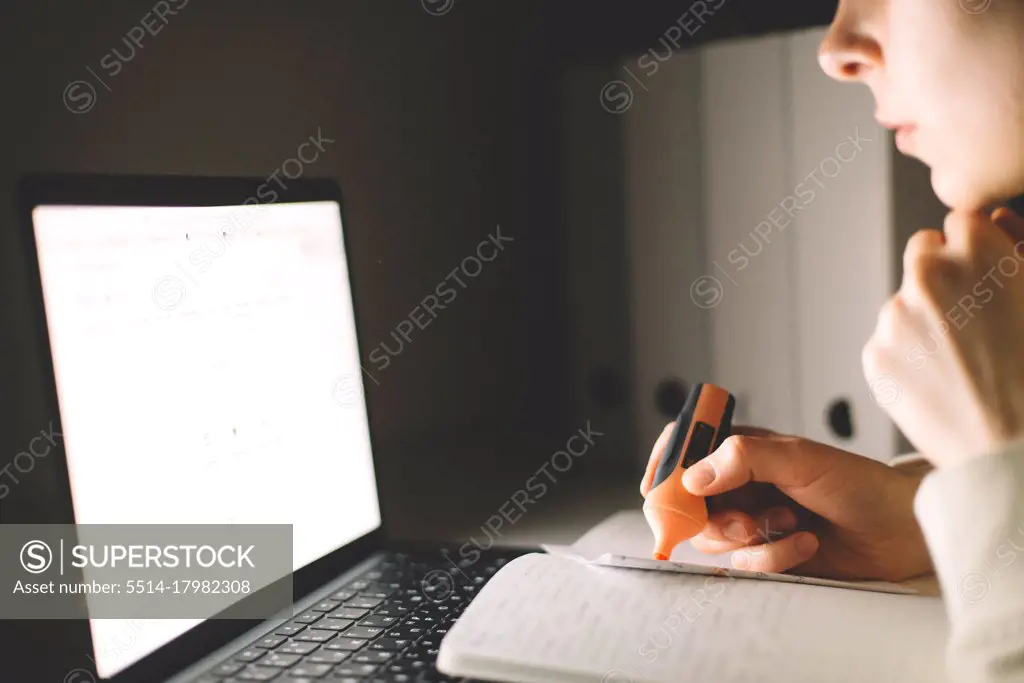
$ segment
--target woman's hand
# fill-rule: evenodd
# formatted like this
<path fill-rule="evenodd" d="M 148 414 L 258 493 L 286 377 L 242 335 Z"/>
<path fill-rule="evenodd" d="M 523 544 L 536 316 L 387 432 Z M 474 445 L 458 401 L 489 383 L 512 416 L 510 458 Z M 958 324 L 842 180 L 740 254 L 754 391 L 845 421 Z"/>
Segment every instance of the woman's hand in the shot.
<path fill-rule="evenodd" d="M 904 255 L 904 278 L 899 292 L 882 308 L 874 335 L 864 348 L 862 365 L 875 397 L 921 454 L 940 467 L 999 450 L 1004 443 L 1024 437 L 1024 219 L 1003 208 L 989 216 L 951 212 L 945 221 L 944 234 L 935 230 L 921 230 L 910 239 Z"/>
<path fill-rule="evenodd" d="M 932 564 L 913 511 L 913 500 L 924 472 L 906 473 L 876 461 L 809 440 L 749 429 L 737 429 L 716 451 L 684 473 L 683 484 L 691 493 L 709 497 L 710 521 L 702 532 L 690 542 L 704 553 L 719 553 L 745 549 L 731 557 L 734 567 L 771 573 L 784 571 L 826 578 L 900 581 L 932 572 Z M 671 423 L 656 443 L 655 452 L 665 449 L 671 429 Z"/>

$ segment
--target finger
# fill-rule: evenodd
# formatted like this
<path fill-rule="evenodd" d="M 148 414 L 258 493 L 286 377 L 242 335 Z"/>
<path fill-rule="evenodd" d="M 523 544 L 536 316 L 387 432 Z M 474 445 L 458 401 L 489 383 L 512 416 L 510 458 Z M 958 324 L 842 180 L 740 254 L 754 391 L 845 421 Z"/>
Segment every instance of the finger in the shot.
<path fill-rule="evenodd" d="M 855 511 L 836 504 L 836 494 L 840 492 L 875 499 L 891 487 L 891 469 L 883 463 L 823 444 L 794 437 L 779 437 L 765 438 L 734 436 L 728 438 L 718 450 L 690 468 L 683 475 L 684 486 L 691 493 L 702 496 L 715 495 L 755 482 L 773 485 L 789 498 L 810 511 L 827 517 L 836 523 L 857 523 Z"/>
<path fill-rule="evenodd" d="M 1024 217 L 1022 217 L 1007 207 L 1000 207 L 994 211 L 991 217 L 994 223 L 998 226 L 1012 239 L 1015 244 L 1020 245 L 1024 240 Z"/>
<path fill-rule="evenodd" d="M 974 239 L 974 234 L 978 228 L 978 222 L 974 214 L 957 211 L 952 211 L 945 217 L 943 229 L 947 244 L 952 250 L 958 253 L 967 253 Z"/>
<path fill-rule="evenodd" d="M 731 433 L 732 434 L 747 436 L 759 436 L 763 437 L 774 436 L 779 436 L 780 434 L 773 430 L 761 427 L 744 425 L 732 426 Z"/>
<path fill-rule="evenodd" d="M 708 538 L 701 534 L 690 539 L 691 544 L 695 549 L 704 554 L 711 555 L 717 555 L 734 551 L 747 545 L 729 541 L 720 541 Z"/>
<path fill-rule="evenodd" d="M 983 248 L 988 247 L 1003 248 L 1010 239 L 1005 230 L 996 230 L 993 219 L 989 216 L 978 213 L 971 213 L 959 211 L 952 211 L 946 217 L 944 224 L 944 230 L 947 245 L 953 253 L 971 256 L 975 255 Z"/>
<path fill-rule="evenodd" d="M 753 517 L 740 512 L 733 511 L 712 516 L 706 526 L 698 536 L 694 538 L 694 545 L 700 545 L 714 548 L 713 552 L 723 552 L 757 544 L 774 541 L 797 528 L 798 522 L 797 514 L 787 507 L 779 506 Z"/>
<path fill-rule="evenodd" d="M 751 571 L 779 573 L 787 571 L 810 560 L 818 550 L 819 542 L 815 535 L 809 532 L 801 532 L 775 542 L 746 548 L 734 552 L 731 559 L 732 566 L 737 569 Z"/>
<path fill-rule="evenodd" d="M 908 241 L 903 256 L 903 279 L 899 294 L 906 303 L 912 306 L 918 307 L 926 303 L 927 298 L 922 286 L 920 275 L 923 265 L 940 258 L 945 245 L 945 239 L 941 231 L 929 229 L 917 231 Z"/>
<path fill-rule="evenodd" d="M 666 425 L 661 434 L 658 438 L 652 450 L 640 488 L 641 494 L 645 499 L 650 490 L 661 455 L 667 447 L 675 422 L 671 422 Z"/>
<path fill-rule="evenodd" d="M 700 535 L 709 541 L 737 544 L 737 546 L 746 545 L 755 534 L 758 527 L 757 522 L 752 516 L 741 511 L 731 510 L 726 512 L 711 515 L 707 524 Z"/>
<path fill-rule="evenodd" d="M 823 474 L 830 461 L 831 449 L 812 442 L 786 437 L 762 437 L 729 436 L 716 451 L 688 469 L 683 476 L 683 483 L 687 490 L 693 494 L 705 496 L 722 494 L 752 482 L 774 484 L 780 488 L 807 485 Z M 802 444 L 800 448 L 793 448 L 798 444 Z M 820 453 L 825 457 L 816 457 Z"/>

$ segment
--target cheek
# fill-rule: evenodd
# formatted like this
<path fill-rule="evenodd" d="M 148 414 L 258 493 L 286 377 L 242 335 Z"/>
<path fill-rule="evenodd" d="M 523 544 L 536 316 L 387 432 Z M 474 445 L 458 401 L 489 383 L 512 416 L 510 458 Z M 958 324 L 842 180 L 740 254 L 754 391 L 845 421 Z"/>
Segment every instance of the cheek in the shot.
<path fill-rule="evenodd" d="M 994 59 L 985 70 L 977 69 L 973 78 L 949 78 L 954 91 L 929 99 L 930 108 L 921 111 L 921 158 L 932 167 L 935 190 L 943 201 L 956 207 L 975 208 L 1024 190 L 1024 124 L 1020 113 L 1024 98 L 1007 81 L 1014 68 L 1006 62 L 1000 68 Z"/>

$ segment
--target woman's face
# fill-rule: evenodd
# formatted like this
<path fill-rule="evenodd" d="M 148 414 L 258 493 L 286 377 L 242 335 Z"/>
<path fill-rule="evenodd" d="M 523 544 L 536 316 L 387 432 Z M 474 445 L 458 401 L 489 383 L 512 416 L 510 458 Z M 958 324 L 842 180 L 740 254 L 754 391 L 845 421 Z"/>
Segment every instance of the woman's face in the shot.
<path fill-rule="evenodd" d="M 933 188 L 940 199 L 951 208 L 978 210 L 1024 192 L 1024 0 L 842 0 L 831 28 L 821 47 L 821 63 L 827 74 L 839 80 L 861 82 L 870 88 L 877 102 L 877 118 L 896 132 L 897 144 L 904 153 L 917 158 L 931 167 Z"/>

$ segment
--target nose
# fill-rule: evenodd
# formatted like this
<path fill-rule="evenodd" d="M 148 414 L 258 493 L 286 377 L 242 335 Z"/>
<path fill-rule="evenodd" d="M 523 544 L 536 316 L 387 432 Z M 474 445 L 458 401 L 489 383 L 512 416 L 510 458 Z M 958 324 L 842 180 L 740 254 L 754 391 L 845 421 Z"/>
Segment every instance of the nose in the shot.
<path fill-rule="evenodd" d="M 819 62 L 824 72 L 833 79 L 844 82 L 854 82 L 863 81 L 868 73 L 882 66 L 883 54 L 881 45 L 855 19 L 850 12 L 848 3 L 842 2 L 836 16 L 819 49 Z"/>

